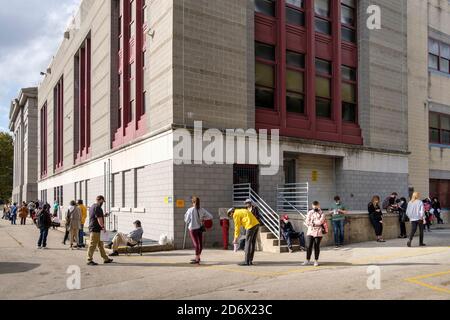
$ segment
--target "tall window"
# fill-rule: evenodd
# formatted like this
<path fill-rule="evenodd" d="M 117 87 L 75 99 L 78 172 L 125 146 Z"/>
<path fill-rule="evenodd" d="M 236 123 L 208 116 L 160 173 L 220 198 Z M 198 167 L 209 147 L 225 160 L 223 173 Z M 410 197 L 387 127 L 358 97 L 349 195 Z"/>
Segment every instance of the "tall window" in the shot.
<path fill-rule="evenodd" d="M 255 99 L 256 106 L 260 108 L 275 109 L 275 77 L 276 73 L 275 68 L 276 65 L 275 60 L 275 47 L 273 46 L 257 42 L 255 43 L 256 59 L 255 69 L 256 73 L 255 77 L 256 83 L 256 89 L 255 91 L 256 95 Z"/>
<path fill-rule="evenodd" d="M 288 24 L 300 26 L 304 26 L 305 24 L 304 2 L 304 0 L 286 0 L 286 21 Z"/>
<path fill-rule="evenodd" d="M 76 97 L 75 102 L 76 122 L 74 126 L 75 130 L 75 157 L 76 163 L 83 160 L 90 154 L 91 138 L 90 130 L 91 108 L 91 42 L 90 37 L 88 37 L 78 51 L 75 57 L 75 69 L 76 67 L 75 79 Z"/>
<path fill-rule="evenodd" d="M 349 42 L 356 42 L 356 11 L 355 0 L 341 0 L 341 9 L 342 39 Z"/>
<path fill-rule="evenodd" d="M 304 77 L 305 67 L 305 58 L 303 54 L 290 51 L 287 51 L 286 56 L 286 65 L 287 69 L 286 74 L 286 107 L 288 112 L 304 114 L 305 112 L 305 95 L 304 97 L 305 89 Z"/>
<path fill-rule="evenodd" d="M 330 0 L 314 0 L 314 7 L 316 19 L 315 20 L 315 28 L 317 32 L 325 34 L 331 35 L 332 30 L 331 23 L 331 7 Z"/>
<path fill-rule="evenodd" d="M 446 145 L 450 145 L 450 115 L 435 113 L 431 112 L 429 117 L 429 121 L 430 133 L 429 132 L 430 139 L 430 143 L 441 144 Z"/>
<path fill-rule="evenodd" d="M 54 169 L 58 170 L 63 168 L 63 160 L 64 156 L 63 153 L 64 139 L 63 135 L 64 129 L 64 86 L 63 75 L 54 88 L 54 96 L 53 94 L 54 102 L 54 158 Z"/>
<path fill-rule="evenodd" d="M 450 73 L 450 45 L 430 38 L 429 41 L 429 68 L 433 70 L 437 70 L 446 73 Z"/>
<path fill-rule="evenodd" d="M 48 124 L 47 113 L 47 104 L 46 102 L 42 108 L 41 107 L 40 114 L 40 160 L 41 178 L 43 178 L 47 176 L 48 171 L 48 130 L 47 128 Z"/>
<path fill-rule="evenodd" d="M 356 70 L 353 68 L 345 66 L 342 66 L 342 88 L 341 86 L 342 94 L 342 112 L 343 120 L 349 122 L 357 122 L 357 79 Z"/>
<path fill-rule="evenodd" d="M 319 59 L 316 59 L 316 112 L 318 117 L 327 118 L 331 118 L 332 110 L 332 92 L 331 88 L 332 72 L 332 66 L 331 62 Z"/>

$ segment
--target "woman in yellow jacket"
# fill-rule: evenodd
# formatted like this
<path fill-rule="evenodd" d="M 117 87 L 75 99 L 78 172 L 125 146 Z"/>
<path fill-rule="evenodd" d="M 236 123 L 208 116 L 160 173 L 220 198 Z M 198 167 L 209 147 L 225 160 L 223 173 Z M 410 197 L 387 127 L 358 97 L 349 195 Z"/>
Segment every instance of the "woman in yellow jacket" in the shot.
<path fill-rule="evenodd" d="M 246 230 L 245 255 L 245 261 L 238 266 L 249 266 L 253 265 L 254 253 L 255 255 L 257 237 L 260 225 L 260 224 L 256 217 L 247 209 L 235 209 L 233 208 L 228 211 L 228 216 L 234 220 L 235 230 L 234 240 L 234 244 L 237 244 L 240 234 L 240 230 L 242 226 Z"/>

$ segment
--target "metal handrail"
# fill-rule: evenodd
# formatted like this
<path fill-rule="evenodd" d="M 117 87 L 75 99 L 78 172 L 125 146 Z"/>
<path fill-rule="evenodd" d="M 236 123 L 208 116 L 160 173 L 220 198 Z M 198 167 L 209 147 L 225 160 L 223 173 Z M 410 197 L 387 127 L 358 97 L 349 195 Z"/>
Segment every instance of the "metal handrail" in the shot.
<path fill-rule="evenodd" d="M 255 203 L 259 210 L 261 215 L 261 219 L 265 226 L 276 238 L 280 244 L 281 234 L 280 221 L 280 217 L 256 192 L 252 189 L 251 184 L 236 184 L 233 188 L 233 203 L 235 207 L 241 206 L 246 199 L 250 199 L 251 201 Z"/>
<path fill-rule="evenodd" d="M 284 211 L 294 212 L 299 213 L 303 209 L 307 212 L 309 205 L 309 183 L 292 183 L 288 184 L 280 185 L 278 187 L 277 208 L 279 212 Z M 287 204 L 288 208 L 285 208 Z"/>

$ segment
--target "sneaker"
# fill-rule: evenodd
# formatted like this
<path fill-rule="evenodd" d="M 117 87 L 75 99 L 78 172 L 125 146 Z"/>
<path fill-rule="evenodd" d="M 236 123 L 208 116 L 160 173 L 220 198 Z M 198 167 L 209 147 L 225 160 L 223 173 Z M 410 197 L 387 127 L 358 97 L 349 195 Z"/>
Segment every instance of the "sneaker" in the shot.
<path fill-rule="evenodd" d="M 242 267 L 246 266 L 250 266 L 250 264 L 245 262 L 243 263 L 238 264 L 238 266 L 242 266 Z"/>
<path fill-rule="evenodd" d="M 105 261 L 104 260 L 104 264 L 109 264 L 113 263 L 113 259 L 109 259 Z"/>
<path fill-rule="evenodd" d="M 411 247 L 411 240 L 408 240 L 407 245 L 409 247 Z"/>
<path fill-rule="evenodd" d="M 89 266 L 98 266 L 98 264 L 93 261 L 91 261 L 86 264 Z"/>
<path fill-rule="evenodd" d="M 111 257 L 115 257 L 119 256 L 119 253 L 118 252 L 114 252 L 109 255 Z"/>
<path fill-rule="evenodd" d="M 319 262 L 317 261 L 314 262 L 314 267 L 319 267 Z"/>
<path fill-rule="evenodd" d="M 310 261 L 306 261 L 301 265 L 303 266 L 307 266 L 311 264 L 311 262 Z"/>

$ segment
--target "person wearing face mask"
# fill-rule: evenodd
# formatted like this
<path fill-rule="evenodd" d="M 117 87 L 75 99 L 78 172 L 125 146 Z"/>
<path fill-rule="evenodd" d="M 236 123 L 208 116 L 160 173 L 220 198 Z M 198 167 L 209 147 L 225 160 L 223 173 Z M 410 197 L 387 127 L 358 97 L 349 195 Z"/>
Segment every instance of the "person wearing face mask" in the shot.
<path fill-rule="evenodd" d="M 407 237 L 406 222 L 408 222 L 409 218 L 407 217 L 406 212 L 408 204 L 406 198 L 402 197 L 398 202 L 399 214 L 400 234 L 399 238 L 402 239 L 406 239 Z"/>
<path fill-rule="evenodd" d="M 345 214 L 347 214 L 346 207 L 342 204 L 341 199 L 338 195 L 334 199 L 335 203 L 331 207 L 330 215 L 332 213 L 332 220 L 334 235 L 334 239 L 336 248 L 340 248 L 344 245 L 344 241 L 345 235 L 344 236 L 345 220 Z"/>
<path fill-rule="evenodd" d="M 324 229 L 326 221 L 326 217 L 320 207 L 320 203 L 316 200 L 313 205 L 306 218 L 306 225 L 308 226 L 307 239 L 307 260 L 303 263 L 303 267 L 311 264 L 311 260 L 313 248 L 315 255 L 315 261 L 314 266 L 317 267 L 319 266 L 320 249 L 320 245 L 323 238 L 324 233 Z"/>
<path fill-rule="evenodd" d="M 369 217 L 373 227 L 375 231 L 376 239 L 377 237 L 377 242 L 383 243 L 386 242 L 383 238 L 383 214 L 380 205 L 380 197 L 378 196 L 374 196 L 368 206 Z"/>
<path fill-rule="evenodd" d="M 93 261 L 93 255 L 97 248 L 97 246 L 103 259 L 105 264 L 109 264 L 114 261 L 108 257 L 104 248 L 104 244 L 101 240 L 101 233 L 105 228 L 105 224 L 104 215 L 102 207 L 106 199 L 102 196 L 98 196 L 96 199 L 96 203 L 91 206 L 89 210 L 90 222 L 89 220 L 90 242 L 87 255 L 88 266 L 95 266 L 99 265 Z"/>

